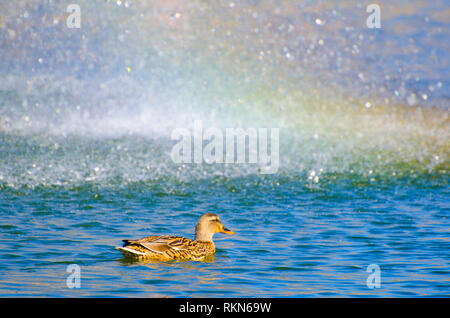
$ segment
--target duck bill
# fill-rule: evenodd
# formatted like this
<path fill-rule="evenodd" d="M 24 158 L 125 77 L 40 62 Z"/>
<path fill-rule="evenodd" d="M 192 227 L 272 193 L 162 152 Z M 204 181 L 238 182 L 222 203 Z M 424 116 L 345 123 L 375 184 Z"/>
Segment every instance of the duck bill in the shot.
<path fill-rule="evenodd" d="M 220 231 L 221 233 L 230 234 L 228 235 L 233 235 L 234 233 L 233 231 L 228 229 L 224 227 L 222 227 Z"/>

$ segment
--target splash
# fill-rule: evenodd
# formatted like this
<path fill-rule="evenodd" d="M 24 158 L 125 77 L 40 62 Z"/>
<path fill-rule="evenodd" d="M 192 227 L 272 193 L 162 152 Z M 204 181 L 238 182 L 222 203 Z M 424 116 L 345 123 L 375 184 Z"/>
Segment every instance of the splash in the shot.
<path fill-rule="evenodd" d="M 86 182 L 125 183 L 166 178 L 189 181 L 196 178 L 235 177 L 258 174 L 258 169 L 250 165 L 178 165 L 170 161 L 171 133 L 178 127 L 190 128 L 197 119 L 210 127 L 228 128 L 241 127 L 280 128 L 280 175 L 298 177 L 317 184 L 337 177 L 362 176 L 371 180 L 432 175 L 448 178 L 450 129 L 448 114 L 448 41 L 442 41 L 448 34 L 448 16 L 443 0 L 427 6 L 424 1 L 380 2 L 383 14 L 383 26 L 379 31 L 365 28 L 366 9 L 355 1 L 334 3 L 326 1 L 222 1 L 215 3 L 177 1 L 152 3 L 130 1 L 80 2 L 82 23 L 80 29 L 66 29 L 67 2 L 18 1 L 1 3 L 0 32 L 0 120 L 1 148 L 0 183 L 11 186 L 36 185 L 71 185 Z"/>

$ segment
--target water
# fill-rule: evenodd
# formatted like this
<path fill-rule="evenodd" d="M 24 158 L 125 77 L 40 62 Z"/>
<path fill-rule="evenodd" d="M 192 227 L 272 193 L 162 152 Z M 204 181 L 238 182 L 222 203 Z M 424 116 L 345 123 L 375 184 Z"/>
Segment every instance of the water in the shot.
<path fill-rule="evenodd" d="M 212 297 L 247 296 L 273 297 L 362 296 L 374 297 L 443 296 L 450 295 L 449 146 L 449 27 L 448 4 L 444 1 L 378 1 L 382 10 L 382 29 L 372 30 L 365 27 L 365 4 L 354 1 L 335 3 L 323 1 L 224 1 L 213 4 L 177 1 L 148 5 L 130 1 L 81 2 L 82 28 L 69 30 L 65 25 L 67 1 L 4 1 L 0 3 L 0 296 Z M 172 131 L 178 127 L 192 128 L 194 120 L 202 120 L 204 127 L 275 127 L 280 129 L 280 165 L 276 174 L 263 175 L 256 164 L 176 164 L 170 159 Z M 198 217 L 205 212 L 216 212 L 235 236 L 215 234 L 216 256 L 209 262 L 130 262 L 114 249 L 122 240 L 154 234 L 174 234 L 192 237 Z M 68 288 L 66 282 L 69 264 L 79 264 L 81 271 L 81 288 Z M 381 270 L 381 288 L 367 288 L 368 265 L 377 264 Z"/>

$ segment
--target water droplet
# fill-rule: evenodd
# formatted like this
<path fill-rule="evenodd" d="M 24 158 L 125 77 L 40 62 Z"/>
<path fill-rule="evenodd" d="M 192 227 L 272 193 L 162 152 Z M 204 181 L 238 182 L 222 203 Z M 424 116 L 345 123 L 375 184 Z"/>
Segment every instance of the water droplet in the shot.
<path fill-rule="evenodd" d="M 416 94 L 412 93 L 412 94 L 408 96 L 407 101 L 408 105 L 412 106 L 416 105 L 418 101 L 417 100 Z"/>
<path fill-rule="evenodd" d="M 325 21 L 319 18 L 316 18 L 315 21 L 316 24 L 321 26 L 325 24 Z"/>
<path fill-rule="evenodd" d="M 12 29 L 8 29 L 8 34 L 10 39 L 14 39 L 16 35 L 16 32 Z"/>

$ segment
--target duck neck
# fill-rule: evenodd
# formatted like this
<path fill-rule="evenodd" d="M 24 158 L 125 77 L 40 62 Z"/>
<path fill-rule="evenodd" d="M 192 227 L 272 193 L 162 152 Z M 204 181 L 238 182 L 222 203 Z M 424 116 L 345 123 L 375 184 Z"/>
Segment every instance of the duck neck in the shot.
<path fill-rule="evenodd" d="M 207 231 L 201 227 L 197 225 L 195 233 L 195 241 L 212 242 L 213 240 L 213 233 L 209 231 Z"/>

